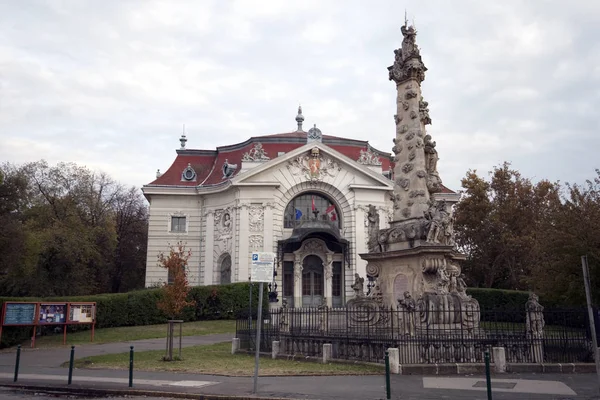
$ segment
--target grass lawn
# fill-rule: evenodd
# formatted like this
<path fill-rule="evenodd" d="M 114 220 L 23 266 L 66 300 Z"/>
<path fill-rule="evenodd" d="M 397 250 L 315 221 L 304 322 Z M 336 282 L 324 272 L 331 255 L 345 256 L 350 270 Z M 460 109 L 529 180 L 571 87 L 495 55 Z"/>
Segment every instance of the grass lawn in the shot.
<path fill-rule="evenodd" d="M 96 329 L 95 332 L 94 343 L 98 344 L 145 339 L 161 338 L 166 337 L 167 324 L 161 324 L 159 325 L 154 325 L 123 327 Z M 212 321 L 197 321 L 184 323 L 182 333 L 185 336 L 192 336 L 225 333 L 235 333 L 235 321 L 231 320 L 216 320 Z M 63 335 L 61 333 L 49 336 L 43 336 L 36 338 L 36 347 L 42 348 L 63 346 Z M 91 330 L 72 332 L 67 332 L 67 346 L 81 344 L 90 344 L 90 340 Z M 175 325 L 177 336 L 179 332 L 179 327 Z"/>
<path fill-rule="evenodd" d="M 161 358 L 164 354 L 164 350 L 136 352 L 134 358 L 134 369 L 148 371 L 166 371 L 235 376 L 252 376 L 254 372 L 254 356 L 247 354 L 231 355 L 231 342 L 212 345 L 188 347 L 182 349 L 182 360 L 169 362 L 162 361 Z M 315 362 L 281 360 L 282 359 L 260 358 L 260 376 L 287 375 L 349 375 L 384 374 L 384 368 L 371 365 L 347 364 L 323 364 Z M 97 368 L 128 369 L 129 353 L 116 354 L 88 357 L 74 361 L 77 368 Z"/>

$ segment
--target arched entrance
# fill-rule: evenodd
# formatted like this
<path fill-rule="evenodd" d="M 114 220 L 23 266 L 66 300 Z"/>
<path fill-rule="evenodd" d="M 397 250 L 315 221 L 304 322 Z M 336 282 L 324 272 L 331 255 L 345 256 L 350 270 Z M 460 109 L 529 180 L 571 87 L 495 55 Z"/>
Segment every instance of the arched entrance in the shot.
<path fill-rule="evenodd" d="M 313 254 L 305 257 L 303 262 L 302 277 L 302 307 L 317 307 L 322 304 L 324 295 L 324 273 L 323 260 L 318 256 Z"/>

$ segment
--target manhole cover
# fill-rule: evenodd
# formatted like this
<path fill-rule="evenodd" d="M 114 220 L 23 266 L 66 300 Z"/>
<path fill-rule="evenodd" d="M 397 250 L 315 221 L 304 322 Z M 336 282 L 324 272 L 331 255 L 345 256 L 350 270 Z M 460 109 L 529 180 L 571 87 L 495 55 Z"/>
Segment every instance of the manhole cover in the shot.
<path fill-rule="evenodd" d="M 513 389 L 516 385 L 518 383 L 512 382 L 498 382 L 492 381 L 491 384 L 492 388 L 503 389 Z M 472 386 L 475 387 L 487 387 L 486 381 L 478 381 Z"/>

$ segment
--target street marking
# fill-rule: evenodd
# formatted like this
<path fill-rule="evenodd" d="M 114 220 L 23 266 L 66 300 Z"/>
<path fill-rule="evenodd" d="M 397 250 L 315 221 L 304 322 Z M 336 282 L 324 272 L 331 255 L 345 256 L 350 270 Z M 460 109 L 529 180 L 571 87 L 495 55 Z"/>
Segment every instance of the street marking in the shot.
<path fill-rule="evenodd" d="M 134 385 L 167 386 L 200 387 L 217 384 L 221 382 L 209 381 L 174 381 L 145 379 L 134 379 L 133 381 Z M 71 381 L 80 383 L 91 382 L 95 382 L 99 383 L 103 382 L 112 383 L 123 384 L 127 385 L 130 381 L 126 378 L 95 377 L 89 376 L 73 376 Z M 25 380 L 38 380 L 67 381 L 67 377 L 63 375 L 33 374 L 19 374 L 19 378 Z M 7 378 L 12 380 L 14 375 L 9 373 L 0 373 L 0 378 Z"/>
<path fill-rule="evenodd" d="M 559 381 L 539 380 L 511 379 L 494 379 L 492 381 L 492 387 L 494 392 L 512 392 L 536 394 L 571 395 L 576 395 L 576 393 L 564 383 Z M 423 377 L 423 387 L 429 389 L 445 389 L 466 390 L 487 391 L 485 381 L 478 378 L 458 378 L 436 377 Z"/>
<path fill-rule="evenodd" d="M 168 384 L 171 386 L 190 387 L 196 387 L 196 388 L 205 386 L 212 385 L 219 383 L 220 382 L 202 381 L 180 381 L 172 383 Z"/>

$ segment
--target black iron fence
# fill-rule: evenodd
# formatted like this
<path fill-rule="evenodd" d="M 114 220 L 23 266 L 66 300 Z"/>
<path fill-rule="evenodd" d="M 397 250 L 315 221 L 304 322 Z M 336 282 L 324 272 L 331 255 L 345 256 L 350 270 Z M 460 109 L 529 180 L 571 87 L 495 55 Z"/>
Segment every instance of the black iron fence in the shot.
<path fill-rule="evenodd" d="M 485 352 L 489 351 L 493 358 L 492 347 L 504 347 L 508 363 L 560 363 L 593 362 L 593 348 L 588 326 L 586 310 L 548 310 L 541 313 L 528 313 L 524 311 L 490 310 L 460 310 L 428 311 L 427 315 L 414 311 L 386 309 L 340 308 L 275 309 L 262 323 L 261 348 L 270 352 L 274 340 L 280 341 L 280 352 L 285 354 L 321 357 L 323 344 L 331 344 L 333 358 L 374 362 L 382 362 L 386 348 L 399 348 L 400 364 L 443 363 L 464 363 L 483 362 Z M 256 320 L 239 319 L 236 326 L 236 332 L 242 349 L 255 349 Z"/>

